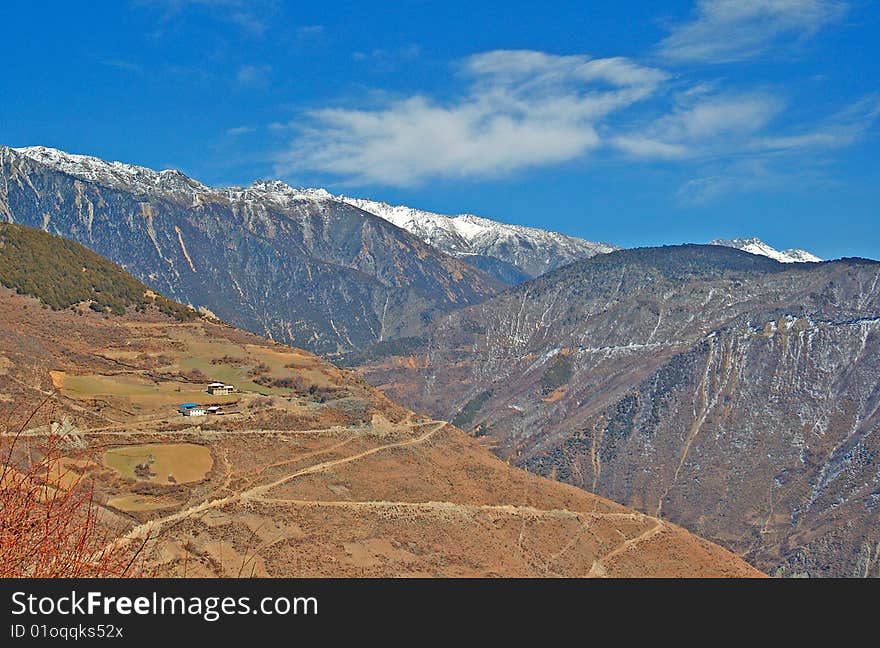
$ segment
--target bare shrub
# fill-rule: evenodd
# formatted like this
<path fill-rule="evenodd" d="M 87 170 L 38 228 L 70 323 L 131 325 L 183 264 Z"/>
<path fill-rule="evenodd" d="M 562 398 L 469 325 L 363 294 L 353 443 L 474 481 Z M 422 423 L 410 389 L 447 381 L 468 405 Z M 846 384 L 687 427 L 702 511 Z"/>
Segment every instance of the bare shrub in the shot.
<path fill-rule="evenodd" d="M 146 543 L 115 543 L 116 533 L 99 519 L 101 508 L 96 501 L 93 483 L 87 478 L 88 468 L 94 462 L 87 449 L 73 447 L 64 436 L 53 429 L 38 437 L 23 436 L 38 410 L 46 405 L 48 398 L 20 423 L 14 424 L 10 413 L 0 425 L 0 578 L 120 577 L 141 575 L 142 569 L 139 558 Z"/>

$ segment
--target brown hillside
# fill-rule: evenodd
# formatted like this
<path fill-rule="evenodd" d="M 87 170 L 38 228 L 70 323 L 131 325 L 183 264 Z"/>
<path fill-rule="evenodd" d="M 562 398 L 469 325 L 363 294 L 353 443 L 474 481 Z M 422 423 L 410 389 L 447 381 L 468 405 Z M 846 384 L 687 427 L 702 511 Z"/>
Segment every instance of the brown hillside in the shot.
<path fill-rule="evenodd" d="M 148 563 L 161 575 L 188 576 L 720 576 L 757 576 L 761 574 L 733 554 L 674 525 L 631 510 L 571 486 L 550 481 L 509 466 L 452 425 L 419 417 L 393 403 L 350 373 L 332 367 L 316 357 L 207 320 L 181 322 L 151 310 L 114 317 L 83 310 L 51 311 L 37 300 L 0 288 L 0 407 L 19 417 L 49 394 L 49 404 L 37 414 L 23 438 L 24 448 L 37 448 L 41 435 L 60 431 L 71 446 L 93 449 L 96 462 L 84 469 L 97 486 L 107 523 L 122 525 L 126 539 L 150 537 Z M 184 418 L 175 409 L 182 403 L 221 404 L 227 415 Z M 209 378 L 234 383 L 240 390 L 228 396 L 212 396 L 203 391 Z"/>

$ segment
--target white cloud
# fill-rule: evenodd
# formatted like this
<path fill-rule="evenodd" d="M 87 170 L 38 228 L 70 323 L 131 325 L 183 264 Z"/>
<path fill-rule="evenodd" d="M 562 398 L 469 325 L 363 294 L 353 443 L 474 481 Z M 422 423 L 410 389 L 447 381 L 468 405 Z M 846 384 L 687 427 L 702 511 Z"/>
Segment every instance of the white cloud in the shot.
<path fill-rule="evenodd" d="M 254 127 L 242 126 L 226 129 L 226 135 L 236 136 L 250 133 L 255 131 Z"/>
<path fill-rule="evenodd" d="M 737 173 L 730 169 L 726 169 L 723 173 L 698 177 L 690 180 L 681 185 L 676 193 L 676 198 L 681 205 L 694 206 L 709 203 L 725 195 L 738 191 L 753 191 L 762 189 L 769 186 L 769 180 L 760 175 L 753 175 L 749 173 Z"/>
<path fill-rule="evenodd" d="M 662 118 L 658 123 L 658 128 L 669 138 L 693 143 L 706 142 L 720 136 L 740 135 L 754 132 L 764 127 L 782 108 L 781 102 L 772 96 L 756 94 L 726 95 L 703 99 L 692 106 L 675 111 L 672 115 Z"/>
<path fill-rule="evenodd" d="M 665 142 L 645 136 L 624 135 L 613 138 L 612 142 L 618 148 L 634 157 L 670 159 L 682 158 L 688 156 L 688 151 L 686 147 L 680 144 Z"/>
<path fill-rule="evenodd" d="M 765 94 L 726 94 L 710 96 L 695 93 L 691 102 L 678 106 L 668 115 L 658 118 L 641 129 L 617 136 L 612 139 L 612 144 L 631 156 L 647 158 L 682 158 L 734 152 L 748 146 L 751 136 L 762 131 L 783 108 L 783 104 L 778 98 Z"/>
<path fill-rule="evenodd" d="M 808 37 L 824 26 L 841 18 L 847 10 L 846 3 L 836 0 L 698 0 L 693 20 L 679 25 L 659 44 L 658 50 L 661 55 L 672 60 L 723 63 L 739 61 L 757 56 L 781 41 Z"/>
<path fill-rule="evenodd" d="M 386 64 L 390 64 L 418 59 L 421 55 L 421 47 L 417 44 L 411 44 L 400 47 L 389 49 L 376 48 L 368 52 L 357 51 L 352 54 L 353 60 L 361 62 L 364 61 L 371 61 Z"/>
<path fill-rule="evenodd" d="M 785 107 L 779 98 L 767 94 L 713 95 L 693 94 L 694 100 L 679 106 L 668 115 L 658 118 L 639 129 L 634 129 L 611 138 L 612 145 L 634 158 L 665 159 L 771 154 L 785 153 L 794 150 L 832 148 L 847 146 L 857 142 L 880 116 L 880 95 L 872 95 L 817 123 L 804 127 L 769 133 L 767 128 Z"/>
<path fill-rule="evenodd" d="M 433 177 L 492 177 L 530 167 L 561 162 L 577 158 L 601 145 L 596 126 L 606 117 L 650 96 L 667 77 L 663 71 L 639 65 L 623 58 L 595 59 L 580 55 L 558 56 L 532 51 L 493 51 L 469 57 L 460 63 L 459 72 L 468 84 L 465 93 L 455 100 L 443 103 L 420 94 L 391 102 L 377 109 L 324 109 L 310 112 L 311 124 L 278 160 L 276 172 L 283 175 L 302 169 L 333 173 L 353 183 L 375 183 L 391 185 L 415 184 Z"/>

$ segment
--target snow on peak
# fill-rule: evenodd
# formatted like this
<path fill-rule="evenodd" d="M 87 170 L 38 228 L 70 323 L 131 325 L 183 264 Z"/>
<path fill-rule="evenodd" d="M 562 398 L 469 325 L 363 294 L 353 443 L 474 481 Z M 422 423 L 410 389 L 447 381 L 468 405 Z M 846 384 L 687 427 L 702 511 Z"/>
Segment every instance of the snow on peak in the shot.
<path fill-rule="evenodd" d="M 257 180 L 247 188 L 258 193 L 281 195 L 294 199 L 324 200 L 333 199 L 332 195 L 324 189 L 320 188 L 295 188 L 279 180 Z"/>
<path fill-rule="evenodd" d="M 314 201 L 333 200 L 332 194 L 323 189 L 295 188 L 279 180 L 257 180 L 247 187 L 235 186 L 225 188 L 221 190 L 226 196 L 233 200 L 254 201 L 265 200 L 286 208 L 297 202 L 304 201 Z"/>
<path fill-rule="evenodd" d="M 518 232 L 526 235 L 527 230 L 518 226 L 501 223 L 469 214 L 463 214 L 452 218 L 453 227 L 463 236 L 468 240 L 472 241 L 484 234 L 493 230 L 499 231 L 504 230 L 508 232 Z"/>
<path fill-rule="evenodd" d="M 296 209 L 311 203 L 320 203 L 320 213 L 329 213 L 327 203 L 345 203 L 377 216 L 411 233 L 428 244 L 454 256 L 467 257 L 476 265 L 505 276 L 511 276 L 510 266 L 514 266 L 520 276 L 534 277 L 573 261 L 613 251 L 615 247 L 540 229 L 504 223 L 468 214 L 450 216 L 377 201 L 334 195 L 321 188 L 295 188 L 280 180 L 259 180 L 249 185 L 214 188 L 201 184 L 177 170 L 156 170 L 120 162 L 109 162 L 95 157 L 73 154 L 47 147 L 37 146 L 14 149 L 21 156 L 81 180 L 137 194 L 162 195 L 178 200 L 191 201 L 194 207 L 216 200 L 225 200 L 256 206 Z"/>
<path fill-rule="evenodd" d="M 462 253 L 467 252 L 469 247 L 468 243 L 456 229 L 453 223 L 453 219 L 447 216 L 426 212 L 401 205 L 395 206 L 385 202 L 362 199 L 339 195 L 334 198 L 387 220 L 395 225 L 412 233 L 427 243 L 441 248 L 448 252 Z"/>
<path fill-rule="evenodd" d="M 43 146 L 35 146 L 13 149 L 18 153 L 34 161 L 79 179 L 129 191 L 157 191 L 195 193 L 210 191 L 208 187 L 190 178 L 178 170 L 168 169 L 160 171 L 116 161 L 109 162 L 96 157 L 74 154 Z"/>
<path fill-rule="evenodd" d="M 814 263 L 824 261 L 820 258 L 805 250 L 796 248 L 786 250 L 782 251 L 782 254 L 789 258 L 794 262 L 807 262 Z"/>
<path fill-rule="evenodd" d="M 199 183 L 178 170 L 170 169 L 158 171 L 144 167 L 118 162 L 109 162 L 96 157 L 68 153 L 60 150 L 42 146 L 13 149 L 18 153 L 34 161 L 79 179 L 135 193 L 159 193 L 179 195 L 193 198 L 195 204 L 202 200 L 205 195 L 223 196 L 230 200 L 255 201 L 267 201 L 286 208 L 299 200 L 317 201 L 334 199 L 325 189 L 294 188 L 280 180 L 259 180 L 246 187 L 236 186 L 217 189 Z"/>
<path fill-rule="evenodd" d="M 802 249 L 792 249 L 781 251 L 775 249 L 758 238 L 736 238 L 734 239 L 717 239 L 710 241 L 709 245 L 718 245 L 737 249 L 754 254 L 768 257 L 783 263 L 790 263 L 809 262 L 813 263 L 822 261 L 822 259 Z"/>
<path fill-rule="evenodd" d="M 504 223 L 469 214 L 451 216 L 424 211 L 401 205 L 391 205 L 385 202 L 356 198 L 340 195 L 334 199 L 350 204 L 384 219 L 408 231 L 427 243 L 455 256 L 477 256 L 491 257 L 516 266 L 528 275 L 533 277 L 575 260 L 613 251 L 615 247 L 540 229 Z"/>

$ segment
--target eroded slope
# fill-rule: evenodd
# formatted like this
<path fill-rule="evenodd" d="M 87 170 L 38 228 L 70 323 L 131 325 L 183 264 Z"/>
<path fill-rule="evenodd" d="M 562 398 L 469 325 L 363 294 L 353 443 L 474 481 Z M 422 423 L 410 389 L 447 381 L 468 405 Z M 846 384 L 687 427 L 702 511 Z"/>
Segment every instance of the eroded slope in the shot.
<path fill-rule="evenodd" d="M 678 523 L 737 552 L 764 569 L 783 575 L 880 575 L 880 491 L 878 415 L 880 397 L 880 264 L 859 260 L 789 265 L 715 245 L 616 252 L 572 265 L 445 318 L 422 338 L 412 338 L 402 350 L 389 343 L 357 359 L 365 376 L 400 403 L 436 417 L 451 420 L 490 443 L 501 456 L 541 474 L 573 484 Z"/>

